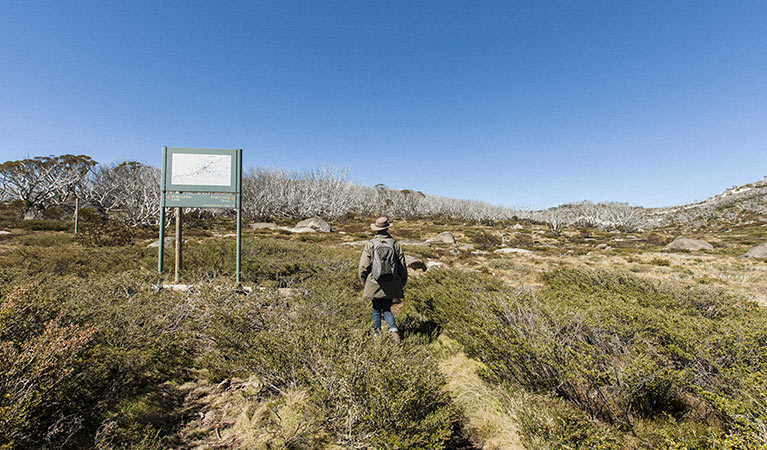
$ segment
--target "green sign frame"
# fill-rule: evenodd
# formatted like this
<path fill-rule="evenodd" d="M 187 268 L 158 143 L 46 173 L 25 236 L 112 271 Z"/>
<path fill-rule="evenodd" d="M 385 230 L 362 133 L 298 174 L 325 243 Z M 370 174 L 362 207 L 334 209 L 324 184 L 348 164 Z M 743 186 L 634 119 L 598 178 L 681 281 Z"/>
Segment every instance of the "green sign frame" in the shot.
<path fill-rule="evenodd" d="M 242 181 L 242 149 L 214 149 L 171 147 L 162 146 L 162 150 L 161 195 L 159 234 L 158 273 L 161 286 L 163 273 L 165 229 L 165 209 L 169 207 L 177 208 L 177 251 L 176 280 L 181 263 L 181 233 L 180 216 L 183 208 L 227 208 L 236 209 L 237 215 L 236 248 L 236 282 L 240 285 L 241 279 Z"/>

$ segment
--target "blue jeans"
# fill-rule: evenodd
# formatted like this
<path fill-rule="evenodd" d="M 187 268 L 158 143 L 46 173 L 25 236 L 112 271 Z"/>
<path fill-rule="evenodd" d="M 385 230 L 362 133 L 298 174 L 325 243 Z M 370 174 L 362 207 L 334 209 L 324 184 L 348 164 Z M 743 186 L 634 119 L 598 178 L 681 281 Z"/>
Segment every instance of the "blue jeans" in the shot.
<path fill-rule="evenodd" d="M 391 309 L 392 303 L 392 299 L 373 299 L 372 301 L 373 311 L 372 316 L 374 333 L 377 334 L 381 328 L 381 316 L 383 315 L 384 321 L 388 324 L 390 333 L 398 331 Z"/>

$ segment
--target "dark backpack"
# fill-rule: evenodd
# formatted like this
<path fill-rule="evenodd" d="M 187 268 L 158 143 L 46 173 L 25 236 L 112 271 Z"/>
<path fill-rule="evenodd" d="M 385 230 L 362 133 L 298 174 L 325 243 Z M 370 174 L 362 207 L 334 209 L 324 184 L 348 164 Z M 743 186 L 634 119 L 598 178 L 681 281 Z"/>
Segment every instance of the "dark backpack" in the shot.
<path fill-rule="evenodd" d="M 371 242 L 373 246 L 372 251 L 372 275 L 374 279 L 379 280 L 390 278 L 399 275 L 399 256 L 394 246 L 395 241 L 393 239 L 390 244 L 388 241 L 378 241 L 372 238 Z"/>

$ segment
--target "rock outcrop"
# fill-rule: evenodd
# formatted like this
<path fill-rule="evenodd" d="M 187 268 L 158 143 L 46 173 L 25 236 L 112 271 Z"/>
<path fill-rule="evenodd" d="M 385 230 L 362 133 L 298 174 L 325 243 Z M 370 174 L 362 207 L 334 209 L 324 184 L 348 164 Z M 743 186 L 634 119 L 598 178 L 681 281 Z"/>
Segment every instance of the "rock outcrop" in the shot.
<path fill-rule="evenodd" d="M 446 268 L 448 267 L 445 263 L 437 261 L 427 261 L 426 266 L 427 270 L 431 270 L 441 268 Z"/>
<path fill-rule="evenodd" d="M 533 253 L 532 251 L 524 249 L 516 248 L 504 248 L 496 250 L 495 249 L 494 253 L 499 254 L 517 254 L 528 255 Z"/>
<path fill-rule="evenodd" d="M 320 218 L 311 218 L 300 222 L 294 227 L 279 226 L 270 222 L 262 222 L 251 224 L 251 228 L 255 230 L 282 230 L 294 233 L 330 232 L 333 230 L 327 222 Z"/>
<path fill-rule="evenodd" d="M 317 231 L 317 230 L 311 227 L 300 227 L 296 226 L 298 227 L 286 229 L 290 232 L 293 233 L 313 233 Z"/>
<path fill-rule="evenodd" d="M 167 247 L 175 244 L 175 237 L 170 236 L 172 237 L 165 237 L 164 240 L 165 241 L 164 246 Z M 151 248 L 154 247 L 159 247 L 160 243 L 160 239 L 158 239 L 147 245 L 147 247 Z M 182 242 L 184 241 L 183 239 Z"/>
<path fill-rule="evenodd" d="M 318 217 L 314 217 L 312 218 L 306 219 L 297 223 L 294 229 L 307 228 L 311 228 L 315 230 L 321 232 L 332 232 L 332 228 L 328 222 Z"/>
<path fill-rule="evenodd" d="M 416 240 L 412 240 L 407 239 L 403 240 L 398 240 L 398 241 L 401 245 L 416 246 L 427 246 L 431 245 L 429 243 Z"/>
<path fill-rule="evenodd" d="M 427 265 L 421 260 L 417 258 L 413 257 L 409 255 L 405 255 L 406 265 L 409 270 L 422 271 L 427 271 Z"/>
<path fill-rule="evenodd" d="M 446 231 L 426 240 L 425 243 L 440 243 L 455 244 L 456 242 L 455 237 L 448 231 Z"/>
<path fill-rule="evenodd" d="M 742 257 L 757 258 L 767 258 L 767 242 L 765 242 L 748 250 Z"/>
<path fill-rule="evenodd" d="M 713 250 L 713 246 L 705 241 L 684 237 L 686 236 L 680 236 L 664 247 L 669 250 L 686 250 L 690 251 L 707 250 Z"/>

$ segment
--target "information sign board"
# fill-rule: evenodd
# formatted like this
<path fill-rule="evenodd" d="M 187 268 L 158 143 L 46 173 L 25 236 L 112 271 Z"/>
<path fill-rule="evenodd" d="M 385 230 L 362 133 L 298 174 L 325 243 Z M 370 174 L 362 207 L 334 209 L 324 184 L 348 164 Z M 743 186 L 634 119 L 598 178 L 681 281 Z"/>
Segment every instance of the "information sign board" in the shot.
<path fill-rule="evenodd" d="M 236 282 L 240 283 L 241 259 L 241 227 L 242 205 L 241 193 L 242 181 L 242 149 L 207 149 L 163 147 L 162 162 L 162 190 L 160 214 L 160 242 L 164 243 L 165 211 L 167 207 L 176 207 L 176 282 L 178 282 L 181 265 L 181 230 L 182 208 L 232 208 L 237 210 L 236 258 Z M 158 263 L 158 271 L 161 285 L 164 254 L 164 244 L 159 246 Z"/>

